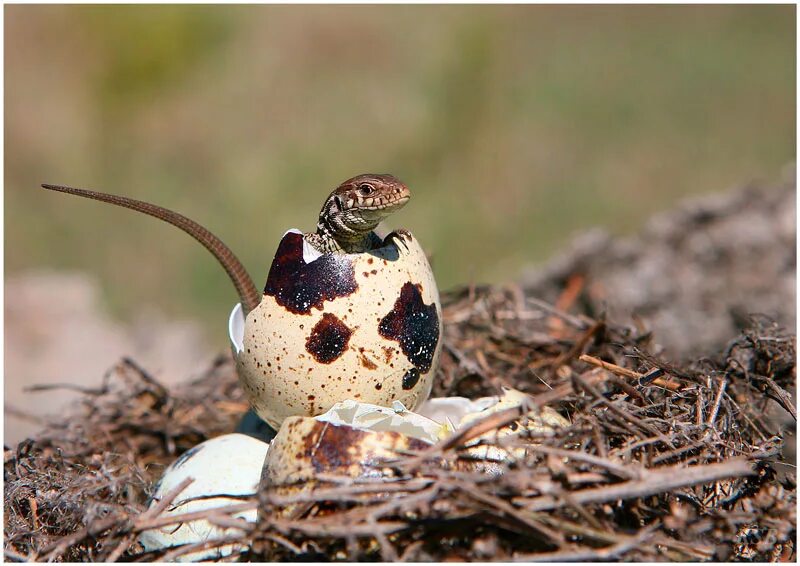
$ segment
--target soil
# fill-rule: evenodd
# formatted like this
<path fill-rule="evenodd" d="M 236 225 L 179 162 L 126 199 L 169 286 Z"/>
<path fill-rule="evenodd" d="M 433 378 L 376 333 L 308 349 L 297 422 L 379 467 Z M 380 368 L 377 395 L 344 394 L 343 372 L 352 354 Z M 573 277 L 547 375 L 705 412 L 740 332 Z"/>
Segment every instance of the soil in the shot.
<path fill-rule="evenodd" d="M 795 171 L 792 166 L 785 172 L 781 181 L 773 185 L 750 185 L 737 190 L 687 200 L 675 209 L 656 215 L 647 222 L 641 233 L 629 238 L 614 238 L 602 230 L 586 232 L 545 265 L 526 274 L 522 282 L 528 292 L 545 300 L 555 301 L 567 285 L 580 285 L 580 308 L 595 316 L 605 312 L 609 319 L 622 322 L 633 319 L 653 332 L 664 354 L 673 359 L 686 360 L 718 351 L 744 327 L 750 314 L 764 314 L 788 328 L 796 326 L 796 194 Z"/>
<path fill-rule="evenodd" d="M 126 325 L 112 319 L 103 308 L 99 283 L 84 273 L 43 270 L 16 274 L 8 278 L 5 285 L 5 405 L 4 442 L 12 445 L 41 431 L 53 415 L 63 416 L 80 396 L 81 389 L 94 389 L 100 386 L 104 373 L 124 355 L 133 356 L 167 384 L 179 383 L 206 370 L 214 355 L 207 347 L 208 341 L 199 325 L 190 321 L 169 320 L 162 314 L 152 311 L 140 312 L 132 323 Z M 62 384 L 69 384 L 73 389 L 63 388 Z"/>

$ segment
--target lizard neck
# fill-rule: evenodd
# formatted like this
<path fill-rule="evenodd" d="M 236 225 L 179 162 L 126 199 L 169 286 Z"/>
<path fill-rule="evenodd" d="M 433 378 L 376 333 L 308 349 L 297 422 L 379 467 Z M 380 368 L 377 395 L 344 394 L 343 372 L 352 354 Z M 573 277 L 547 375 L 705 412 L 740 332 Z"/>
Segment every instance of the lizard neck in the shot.
<path fill-rule="evenodd" d="M 332 213 L 332 208 L 336 206 L 333 200 L 329 199 L 319 214 L 316 233 L 307 234 L 307 241 L 322 253 L 358 253 L 372 249 L 374 242 L 377 238 L 373 231 L 377 225 L 365 221 L 359 225 L 357 229 L 347 225 L 340 220 L 340 216 Z"/>
<path fill-rule="evenodd" d="M 343 229 L 332 230 L 328 224 L 323 224 L 321 220 L 318 224 L 316 232 L 307 234 L 307 241 L 322 253 L 358 253 L 369 250 L 373 247 L 374 234 L 371 230 L 365 233 L 360 231 L 356 231 L 345 227 L 340 227 Z"/>

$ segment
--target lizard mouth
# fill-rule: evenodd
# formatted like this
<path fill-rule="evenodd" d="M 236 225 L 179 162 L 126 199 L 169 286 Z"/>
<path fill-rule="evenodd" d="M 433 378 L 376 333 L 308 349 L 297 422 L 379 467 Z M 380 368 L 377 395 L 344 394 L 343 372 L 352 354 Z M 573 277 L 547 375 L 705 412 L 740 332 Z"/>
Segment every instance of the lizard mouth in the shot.
<path fill-rule="evenodd" d="M 375 205 L 368 207 L 364 207 L 364 210 L 373 211 L 378 211 L 382 212 L 387 213 L 393 212 L 403 207 L 410 199 L 410 195 L 403 195 L 389 202 Z"/>
<path fill-rule="evenodd" d="M 379 204 L 367 207 L 361 207 L 359 211 L 360 216 L 366 220 L 371 220 L 380 221 L 401 208 L 410 200 L 410 197 L 402 197 L 389 203 L 383 204 Z"/>

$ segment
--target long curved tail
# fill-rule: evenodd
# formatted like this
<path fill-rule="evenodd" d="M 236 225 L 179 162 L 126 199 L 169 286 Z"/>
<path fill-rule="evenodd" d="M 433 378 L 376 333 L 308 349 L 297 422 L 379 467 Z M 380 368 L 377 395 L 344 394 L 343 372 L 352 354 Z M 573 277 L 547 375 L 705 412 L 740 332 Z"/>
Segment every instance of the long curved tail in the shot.
<path fill-rule="evenodd" d="M 212 253 L 225 270 L 233 283 L 239 295 L 245 315 L 257 307 L 261 299 L 261 295 L 244 267 L 232 251 L 217 237 L 198 223 L 180 214 L 159 206 L 125 197 L 65 186 L 42 184 L 43 188 L 84 197 L 128 208 L 154 217 L 169 223 L 179 228 L 194 238 Z"/>

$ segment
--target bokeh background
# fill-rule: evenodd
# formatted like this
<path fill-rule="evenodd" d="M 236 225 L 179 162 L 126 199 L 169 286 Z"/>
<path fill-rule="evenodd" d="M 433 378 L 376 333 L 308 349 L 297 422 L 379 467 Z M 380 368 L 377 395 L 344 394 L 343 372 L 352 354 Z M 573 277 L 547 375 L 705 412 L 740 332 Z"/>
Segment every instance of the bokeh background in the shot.
<path fill-rule="evenodd" d="M 179 355 L 198 363 L 226 347 L 226 318 L 237 297 L 225 274 L 205 250 L 174 228 L 129 211 L 38 189 L 41 182 L 69 184 L 135 197 L 177 210 L 207 226 L 235 250 L 259 285 L 264 280 L 279 237 L 289 227 L 312 230 L 323 198 L 343 179 L 365 171 L 395 173 L 413 189 L 415 199 L 390 222 L 413 230 L 430 253 L 440 287 L 513 280 L 527 267 L 550 257 L 577 231 L 597 224 L 619 234 L 635 231 L 649 215 L 690 194 L 723 190 L 751 180 L 775 177 L 795 156 L 795 6 L 24 6 L 5 6 L 5 156 L 6 392 L 25 383 L 100 376 L 85 360 L 98 358 L 98 367 L 143 343 L 163 348 L 153 371 L 162 372 Z M 83 333 L 75 321 L 58 328 L 52 315 L 79 304 L 102 312 L 102 323 Z M 174 344 L 168 331 L 154 332 L 155 322 L 182 321 Z M 61 340 L 67 332 L 72 342 L 47 351 L 45 340 Z M 31 366 L 31 357 L 49 358 L 48 366 Z"/>

